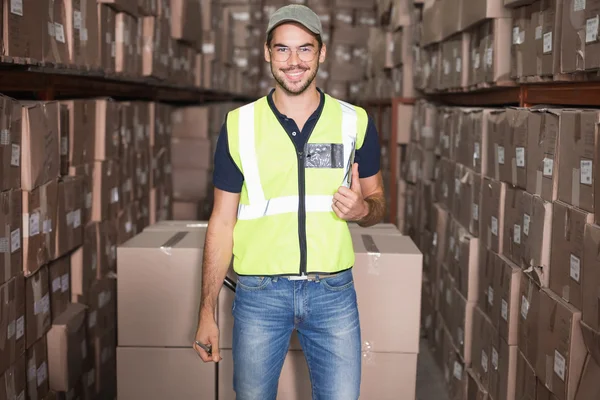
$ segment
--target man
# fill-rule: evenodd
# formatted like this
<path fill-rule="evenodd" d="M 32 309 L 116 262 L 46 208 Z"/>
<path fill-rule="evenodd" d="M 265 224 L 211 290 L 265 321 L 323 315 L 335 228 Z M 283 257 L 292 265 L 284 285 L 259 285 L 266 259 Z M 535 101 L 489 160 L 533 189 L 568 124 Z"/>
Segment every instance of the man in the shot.
<path fill-rule="evenodd" d="M 376 129 L 364 110 L 332 98 L 318 89 L 315 80 L 319 65 L 325 61 L 326 48 L 321 39 L 322 28 L 318 16 L 304 5 L 290 5 L 277 10 L 270 19 L 264 53 L 276 82 L 276 87 L 269 95 L 229 113 L 218 140 L 214 171 L 215 198 L 206 238 L 201 302 L 194 348 L 205 362 L 219 362 L 219 332 L 214 316 L 217 299 L 233 255 L 233 267 L 239 278 L 232 312 L 234 317 L 233 350 L 234 375 L 233 386 L 239 400 L 271 400 L 276 398 L 279 377 L 293 330 L 297 331 L 309 368 L 314 399 L 333 400 L 356 400 L 359 396 L 361 369 L 361 341 L 357 302 L 352 273 L 354 254 L 348 222 L 370 227 L 383 219 L 385 204 L 379 160 L 380 151 Z M 206 346 L 212 346 L 212 355 L 205 351 Z"/>

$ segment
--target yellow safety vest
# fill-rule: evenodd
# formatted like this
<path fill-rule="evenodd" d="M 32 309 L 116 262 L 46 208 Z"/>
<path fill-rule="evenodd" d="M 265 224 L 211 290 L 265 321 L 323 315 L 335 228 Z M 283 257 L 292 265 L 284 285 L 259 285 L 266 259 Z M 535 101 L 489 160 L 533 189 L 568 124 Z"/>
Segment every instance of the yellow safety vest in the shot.
<path fill-rule="evenodd" d="M 337 217 L 332 208 L 332 198 L 341 185 L 349 188 L 355 149 L 362 148 L 368 121 L 366 110 L 333 98 L 326 94 L 321 116 L 303 149 L 298 149 L 269 106 L 266 97 L 230 112 L 227 119 L 228 143 L 231 156 L 243 175 L 244 179 L 233 238 L 233 266 L 236 274 L 263 276 L 294 275 L 338 272 L 352 267 L 354 263 L 354 251 L 347 222 Z"/>

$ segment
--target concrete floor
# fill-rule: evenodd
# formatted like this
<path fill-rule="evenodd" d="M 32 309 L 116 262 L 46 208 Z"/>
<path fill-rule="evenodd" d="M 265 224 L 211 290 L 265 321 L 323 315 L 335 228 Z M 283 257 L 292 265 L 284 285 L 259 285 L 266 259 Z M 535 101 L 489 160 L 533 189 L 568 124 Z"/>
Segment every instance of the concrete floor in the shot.
<path fill-rule="evenodd" d="M 420 353 L 418 358 L 417 377 L 416 400 L 449 400 L 444 381 L 443 372 L 439 369 L 427 344 L 426 339 L 421 338 Z"/>

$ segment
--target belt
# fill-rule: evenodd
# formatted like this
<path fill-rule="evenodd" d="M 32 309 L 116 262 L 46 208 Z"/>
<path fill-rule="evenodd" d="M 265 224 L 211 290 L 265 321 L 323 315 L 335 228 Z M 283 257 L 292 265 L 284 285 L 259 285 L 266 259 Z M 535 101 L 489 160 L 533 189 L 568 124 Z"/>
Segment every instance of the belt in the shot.
<path fill-rule="evenodd" d="M 290 276 L 285 275 L 283 276 L 279 276 L 279 278 L 282 278 L 287 279 L 293 281 L 301 280 L 314 281 L 319 281 L 317 280 L 333 277 L 339 275 L 339 271 L 338 273 L 320 274 L 308 275 Z"/>

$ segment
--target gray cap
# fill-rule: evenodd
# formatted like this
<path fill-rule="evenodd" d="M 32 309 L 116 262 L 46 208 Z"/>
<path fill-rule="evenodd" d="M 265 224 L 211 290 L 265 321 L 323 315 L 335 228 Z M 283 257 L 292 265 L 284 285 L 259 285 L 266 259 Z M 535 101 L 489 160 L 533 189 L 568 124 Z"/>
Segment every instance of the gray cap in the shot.
<path fill-rule="evenodd" d="M 273 13 L 269 21 L 267 29 L 267 35 L 272 29 L 285 22 L 296 22 L 302 25 L 315 34 L 320 35 L 322 34 L 322 26 L 321 21 L 317 14 L 309 8 L 303 5 L 296 4 L 292 4 L 280 8 Z"/>

